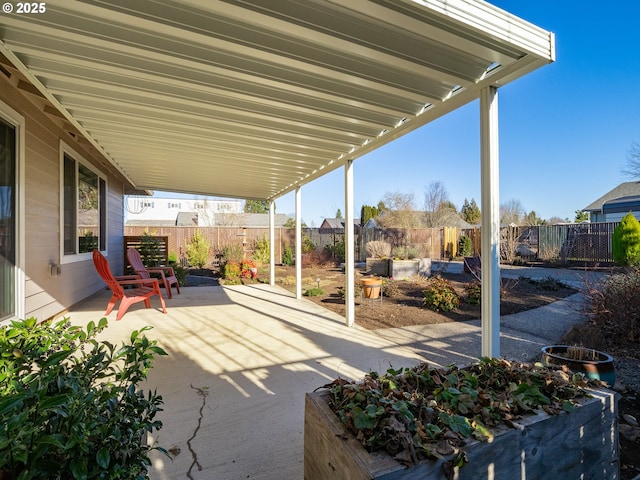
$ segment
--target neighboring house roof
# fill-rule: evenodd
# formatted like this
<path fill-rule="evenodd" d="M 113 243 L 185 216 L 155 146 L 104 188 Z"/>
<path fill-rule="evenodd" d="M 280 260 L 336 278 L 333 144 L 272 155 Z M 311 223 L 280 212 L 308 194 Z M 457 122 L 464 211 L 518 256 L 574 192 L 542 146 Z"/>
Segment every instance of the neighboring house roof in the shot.
<path fill-rule="evenodd" d="M 370 218 L 364 225 L 362 228 L 364 229 L 368 229 L 379 228 L 379 226 L 375 219 L 374 218 Z"/>
<path fill-rule="evenodd" d="M 634 181 L 630 182 L 625 182 L 620 184 L 610 191 L 603 195 L 583 209 L 583 211 L 590 212 L 602 212 L 603 205 L 612 201 L 629 197 L 640 196 L 640 181 Z"/>
<path fill-rule="evenodd" d="M 344 218 L 325 218 L 321 224 L 320 229 L 344 230 L 345 226 L 345 222 Z M 358 228 L 360 227 L 360 218 L 354 218 L 353 221 L 355 227 Z"/>
<path fill-rule="evenodd" d="M 198 226 L 198 212 L 179 212 L 177 215 L 175 225 L 178 226 Z"/>
<path fill-rule="evenodd" d="M 443 226 L 450 227 L 454 227 L 463 229 L 472 228 L 474 227 L 457 214 L 453 214 L 445 219 L 445 225 Z"/>
<path fill-rule="evenodd" d="M 610 213 L 619 213 L 636 212 L 640 211 L 640 195 L 635 195 L 631 196 L 623 197 L 607 201 L 603 204 L 602 209 L 603 213 L 609 214 Z"/>

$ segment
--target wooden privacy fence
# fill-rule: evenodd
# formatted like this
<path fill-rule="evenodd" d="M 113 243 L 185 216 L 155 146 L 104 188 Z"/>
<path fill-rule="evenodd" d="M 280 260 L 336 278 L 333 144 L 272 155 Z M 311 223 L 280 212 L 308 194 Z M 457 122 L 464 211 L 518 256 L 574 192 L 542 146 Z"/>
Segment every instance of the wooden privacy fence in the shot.
<path fill-rule="evenodd" d="M 129 274 L 133 272 L 127 258 L 127 249 L 132 246 L 139 251 L 144 265 L 150 267 L 161 265 L 167 265 L 168 261 L 168 255 L 170 251 L 169 244 L 169 236 L 141 236 L 124 236 L 124 248 L 125 272 Z"/>
<path fill-rule="evenodd" d="M 180 226 L 162 227 L 140 227 L 125 226 L 125 235 L 137 237 L 146 234 L 167 238 L 167 251 L 176 254 L 180 262 L 186 265 L 186 247 L 197 231 L 210 243 L 211 247 L 209 254 L 208 265 L 215 263 L 222 250 L 226 246 L 236 245 L 245 241 L 250 255 L 256 240 L 269 237 L 269 228 L 214 227 L 184 227 Z M 275 228 L 275 252 L 276 262 L 280 264 L 284 247 L 294 243 L 295 233 L 294 229 L 284 228 Z"/>
<path fill-rule="evenodd" d="M 618 222 L 507 227 L 501 229 L 501 258 L 503 262 L 510 262 L 517 259 L 548 262 L 565 265 L 579 264 L 583 265 L 612 264 L 611 237 Z M 481 229 L 477 227 L 469 229 L 448 228 L 382 229 L 355 229 L 355 261 L 364 261 L 366 257 L 366 244 L 372 240 L 389 242 L 393 248 L 399 246 L 411 246 L 416 249 L 418 256 L 435 259 L 446 259 L 457 256 L 458 240 L 462 234 L 471 237 L 474 257 L 481 254 Z M 245 242 L 247 254 L 251 254 L 256 240 L 269 238 L 269 228 L 213 227 L 137 227 L 125 226 L 125 250 L 127 246 L 126 238 L 141 236 L 146 232 L 154 236 L 166 238 L 165 263 L 167 253 L 175 253 L 186 265 L 186 247 L 197 230 L 211 245 L 208 264 L 214 264 L 225 247 Z M 335 245 L 344 240 L 344 230 L 329 231 L 309 228 L 302 230 L 303 239 L 307 238 L 319 249 Z M 295 228 L 277 227 L 275 231 L 275 262 L 281 264 L 283 251 L 287 247 L 294 249 Z"/>
<path fill-rule="evenodd" d="M 191 227 L 163 226 L 153 227 L 125 226 L 125 235 L 135 237 L 141 236 L 146 233 L 153 236 L 168 237 L 167 250 L 178 255 L 178 260 L 186 259 L 186 247 L 197 230 L 211 245 L 208 264 L 214 264 L 225 246 L 234 245 L 245 241 L 249 256 L 257 239 L 270 238 L 268 228 L 212 227 Z M 410 245 L 418 251 L 418 256 L 438 259 L 443 258 L 442 236 L 441 229 L 357 229 L 355 237 L 355 261 L 364 261 L 366 257 L 365 244 L 370 241 L 377 240 L 389 242 L 392 247 Z M 321 233 L 319 228 L 302 229 L 303 238 L 307 237 L 319 250 L 343 241 L 344 231 L 326 232 Z M 287 247 L 294 248 L 295 240 L 295 228 L 277 227 L 275 231 L 275 262 L 281 264 L 283 251 Z"/>

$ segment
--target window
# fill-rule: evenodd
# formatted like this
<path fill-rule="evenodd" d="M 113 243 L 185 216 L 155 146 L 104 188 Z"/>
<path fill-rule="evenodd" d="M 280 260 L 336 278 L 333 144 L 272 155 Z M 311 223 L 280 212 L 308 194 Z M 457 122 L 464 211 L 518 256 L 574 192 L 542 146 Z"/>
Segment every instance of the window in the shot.
<path fill-rule="evenodd" d="M 16 278 L 15 274 L 16 256 L 16 199 L 17 165 L 16 128 L 12 125 L 5 123 L 0 117 L 0 286 L 0 320 L 8 318 L 15 314 L 16 306 Z"/>
<path fill-rule="evenodd" d="M 68 153 L 63 154 L 63 236 L 63 243 L 64 255 L 74 255 L 90 252 L 94 249 L 106 250 L 106 181 L 88 167 L 78 161 Z"/>
<path fill-rule="evenodd" d="M 181 204 L 179 203 L 169 203 L 169 208 L 177 208 L 177 209 L 181 208 Z"/>

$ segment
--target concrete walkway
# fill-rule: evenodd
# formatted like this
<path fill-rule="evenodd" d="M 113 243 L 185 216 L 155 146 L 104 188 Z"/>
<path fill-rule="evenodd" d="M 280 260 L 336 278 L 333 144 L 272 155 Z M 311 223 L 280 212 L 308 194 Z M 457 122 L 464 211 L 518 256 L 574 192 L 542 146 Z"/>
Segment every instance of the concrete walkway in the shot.
<path fill-rule="evenodd" d="M 358 379 L 370 370 L 383 371 L 390 367 L 399 368 L 425 361 L 433 365 L 466 364 L 478 358 L 481 352 L 480 321 L 465 322 L 370 331 L 358 327 L 346 328 L 343 318 L 307 300 L 297 300 L 288 291 L 267 285 L 225 287 L 184 287 L 181 294 L 167 301 L 168 314 L 162 315 L 154 298 L 151 310 L 135 304 L 119 323 L 115 321 L 115 312 L 110 315 L 110 325 L 101 337 L 117 344 L 129 337 L 131 331 L 151 324 L 154 328 L 146 336 L 156 340 L 170 355 L 158 359 L 145 388 L 156 388 L 164 396 L 165 406 L 160 418 L 165 424 L 155 438 L 161 446 L 176 452 L 173 461 L 161 455 L 153 455 L 152 480 L 201 479 L 214 480 L 258 479 L 303 479 L 303 431 L 305 394 L 339 377 Z M 538 355 L 542 346 L 556 342 L 570 326 L 585 321 L 580 312 L 581 296 L 575 295 L 565 300 L 533 311 L 502 318 L 501 351 L 506 358 L 527 361 Z M 69 312 L 72 323 L 82 325 L 102 317 L 110 294 L 105 290 L 84 302 Z"/>

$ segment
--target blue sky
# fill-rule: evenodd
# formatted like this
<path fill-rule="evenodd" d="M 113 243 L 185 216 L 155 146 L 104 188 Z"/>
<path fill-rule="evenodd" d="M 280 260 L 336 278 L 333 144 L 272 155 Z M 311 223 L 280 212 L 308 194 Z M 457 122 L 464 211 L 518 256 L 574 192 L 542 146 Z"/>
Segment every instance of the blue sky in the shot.
<path fill-rule="evenodd" d="M 575 213 L 622 182 L 632 180 L 621 173 L 632 143 L 640 140 L 640 44 L 637 34 L 640 2 L 629 0 L 615 3 L 616 7 L 565 0 L 496 0 L 489 2 L 556 35 L 556 62 L 541 68 L 499 89 L 500 204 L 517 199 L 528 213 L 533 210 L 543 219 L 557 217 L 574 219 Z M 432 181 L 441 181 L 447 189 L 450 199 L 459 209 L 466 198 L 480 200 L 479 103 L 474 102 L 354 162 L 354 215 L 358 216 L 363 204 L 376 205 L 386 192 L 413 193 L 418 209 L 423 207 L 425 190 Z M 344 215 L 344 169 L 339 169 L 301 188 L 302 218 L 309 226 L 319 226 L 324 217 L 333 217 L 339 208 Z M 276 201 L 276 212 L 294 215 L 294 196 L 291 192 Z"/>

